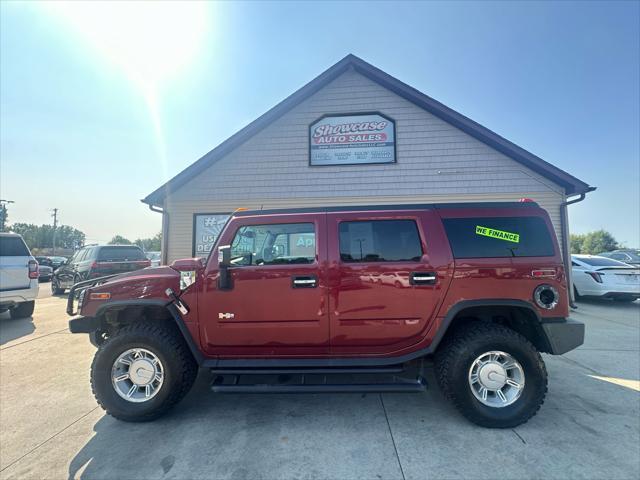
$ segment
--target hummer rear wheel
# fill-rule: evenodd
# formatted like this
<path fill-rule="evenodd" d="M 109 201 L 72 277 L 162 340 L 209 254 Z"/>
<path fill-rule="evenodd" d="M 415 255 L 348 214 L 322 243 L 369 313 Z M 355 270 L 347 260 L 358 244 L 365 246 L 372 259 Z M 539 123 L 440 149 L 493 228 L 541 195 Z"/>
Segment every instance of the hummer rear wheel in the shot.
<path fill-rule="evenodd" d="M 121 420 L 134 422 L 149 421 L 162 415 L 177 403 L 187 394 L 194 382 L 197 374 L 197 366 L 183 339 L 172 329 L 165 326 L 148 323 L 142 323 L 126 326 L 107 338 L 99 347 L 95 355 L 91 370 L 91 383 L 94 394 L 98 402 L 107 413 Z"/>
<path fill-rule="evenodd" d="M 439 348 L 435 359 L 438 382 L 443 393 L 466 418 L 479 425 L 491 428 L 511 428 L 524 423 L 537 413 L 543 402 L 547 391 L 547 374 L 545 366 L 540 355 L 532 344 L 520 334 L 502 325 L 476 321 L 459 329 Z"/>

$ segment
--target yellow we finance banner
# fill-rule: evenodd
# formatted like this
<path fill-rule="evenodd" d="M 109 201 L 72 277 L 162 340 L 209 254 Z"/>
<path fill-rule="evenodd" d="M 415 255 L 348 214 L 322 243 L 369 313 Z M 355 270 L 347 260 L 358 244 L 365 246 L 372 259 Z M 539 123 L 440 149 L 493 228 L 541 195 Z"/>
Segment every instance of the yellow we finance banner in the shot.
<path fill-rule="evenodd" d="M 519 234 L 500 230 L 493 229 L 488 227 L 480 226 L 476 226 L 476 234 L 479 235 L 498 239 L 515 243 L 519 243 Z"/>

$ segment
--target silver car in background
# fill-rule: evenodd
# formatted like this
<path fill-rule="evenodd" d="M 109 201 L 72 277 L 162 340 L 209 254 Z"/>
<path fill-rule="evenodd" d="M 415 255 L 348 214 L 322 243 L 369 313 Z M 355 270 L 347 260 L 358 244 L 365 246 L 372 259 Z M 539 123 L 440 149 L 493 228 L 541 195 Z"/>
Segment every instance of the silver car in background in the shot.
<path fill-rule="evenodd" d="M 157 251 L 147 251 L 149 252 L 145 252 L 146 257 L 150 260 L 152 268 L 153 267 L 160 266 L 161 262 L 161 252 Z"/>
<path fill-rule="evenodd" d="M 617 260 L 621 262 L 640 267 L 640 250 L 636 249 L 621 249 L 608 252 L 599 253 L 598 256 L 601 256 Z"/>
<path fill-rule="evenodd" d="M 54 269 L 50 258 L 42 256 L 36 256 L 35 258 L 39 265 L 39 281 L 51 281 L 53 274 Z"/>

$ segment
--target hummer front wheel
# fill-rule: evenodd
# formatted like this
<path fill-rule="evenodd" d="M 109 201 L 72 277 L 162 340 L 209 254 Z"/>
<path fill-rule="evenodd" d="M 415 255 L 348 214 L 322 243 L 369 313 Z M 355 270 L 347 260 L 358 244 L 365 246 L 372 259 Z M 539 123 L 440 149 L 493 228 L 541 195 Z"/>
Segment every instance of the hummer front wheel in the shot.
<path fill-rule="evenodd" d="M 142 323 L 126 326 L 107 338 L 99 347 L 95 355 L 91 370 L 91 383 L 93 392 L 98 402 L 107 413 L 121 420 L 133 422 L 148 421 L 155 419 L 162 415 L 177 403 L 187 394 L 194 382 L 197 374 L 197 366 L 183 339 L 172 329 L 149 323 Z"/>

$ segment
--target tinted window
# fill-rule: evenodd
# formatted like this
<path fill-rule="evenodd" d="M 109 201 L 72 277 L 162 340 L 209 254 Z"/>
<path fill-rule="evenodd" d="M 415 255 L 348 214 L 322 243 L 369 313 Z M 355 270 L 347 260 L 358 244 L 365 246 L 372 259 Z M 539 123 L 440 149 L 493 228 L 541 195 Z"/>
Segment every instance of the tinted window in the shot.
<path fill-rule="evenodd" d="M 146 260 L 145 255 L 139 247 L 131 246 L 132 247 L 127 246 L 123 247 L 119 246 L 115 246 L 111 247 L 101 247 L 99 250 L 97 260 L 105 262 L 128 261 Z"/>
<path fill-rule="evenodd" d="M 455 258 L 479 258 L 512 257 L 554 256 L 554 243 L 544 220 L 539 217 L 474 217 L 472 218 L 459 218 L 443 219 L 444 226 Z"/>
<path fill-rule="evenodd" d="M 343 262 L 379 262 L 402 261 L 419 261 L 423 253 L 416 223 L 411 220 L 383 220 L 379 221 L 369 221 L 341 222 L 339 226 L 340 248 L 340 257 Z"/>
<path fill-rule="evenodd" d="M 309 264 L 314 262 L 316 257 L 316 237 L 313 223 L 300 223 L 298 224 L 276 224 L 243 226 L 238 229 L 231 246 L 231 263 L 238 266 L 245 265 Z"/>
<path fill-rule="evenodd" d="M 578 257 L 577 259 L 582 262 L 588 265 L 597 267 L 604 266 L 613 266 L 617 267 L 622 266 L 628 266 L 626 263 L 620 262 L 616 260 L 603 257 Z"/>
<path fill-rule="evenodd" d="M 28 249 L 21 237 L 7 236 L 0 236 L 0 256 L 29 256 L 30 254 Z"/>

